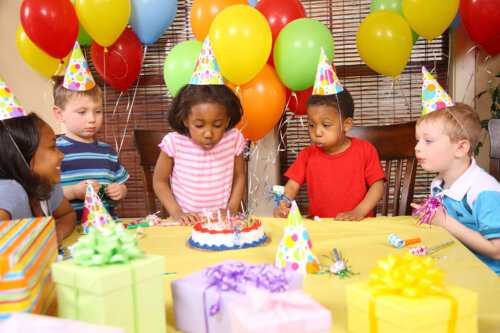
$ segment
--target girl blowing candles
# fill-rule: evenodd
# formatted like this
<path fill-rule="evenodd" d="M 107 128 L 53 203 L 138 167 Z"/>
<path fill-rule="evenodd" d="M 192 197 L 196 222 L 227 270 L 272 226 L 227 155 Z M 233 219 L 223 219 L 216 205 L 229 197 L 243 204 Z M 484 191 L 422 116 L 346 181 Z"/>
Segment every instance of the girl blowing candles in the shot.
<path fill-rule="evenodd" d="M 246 180 L 243 155 L 245 140 L 240 132 L 234 128 L 242 117 L 242 108 L 238 97 L 224 84 L 207 38 L 190 83 L 179 90 L 168 113 L 168 121 L 175 131 L 166 135 L 160 144 L 161 152 L 154 171 L 153 184 L 156 195 L 174 220 L 186 225 L 199 221 L 203 210 L 221 210 L 224 214 L 228 209 L 230 214 L 235 214 L 243 198 Z M 208 63 L 207 68 L 199 68 Z M 204 56 L 206 61 L 201 60 Z"/>
<path fill-rule="evenodd" d="M 0 221 L 4 220 L 46 216 L 52 215 L 55 219 L 57 240 L 60 246 L 62 239 L 71 234 L 76 224 L 76 215 L 68 200 L 63 197 L 63 191 L 59 184 L 61 172 L 60 167 L 64 155 L 58 150 L 55 144 L 56 137 L 52 128 L 36 115 L 33 113 L 28 115 L 4 120 L 0 122 L 0 145 L 2 149 L 0 156 Z"/>

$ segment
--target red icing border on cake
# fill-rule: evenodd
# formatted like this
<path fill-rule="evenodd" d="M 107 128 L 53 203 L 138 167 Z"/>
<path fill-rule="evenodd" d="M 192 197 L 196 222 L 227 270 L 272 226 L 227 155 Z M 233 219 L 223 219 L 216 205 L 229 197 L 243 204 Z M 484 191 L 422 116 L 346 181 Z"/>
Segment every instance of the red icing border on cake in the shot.
<path fill-rule="evenodd" d="M 215 234 L 231 234 L 235 231 L 230 229 L 224 230 L 210 230 L 206 228 L 205 228 L 201 225 L 207 222 L 198 222 L 193 226 L 193 230 L 204 233 Z M 261 221 L 257 219 L 253 219 L 254 223 L 252 226 L 244 228 L 239 230 L 241 232 L 249 232 L 253 230 L 257 230 L 261 225 Z"/>

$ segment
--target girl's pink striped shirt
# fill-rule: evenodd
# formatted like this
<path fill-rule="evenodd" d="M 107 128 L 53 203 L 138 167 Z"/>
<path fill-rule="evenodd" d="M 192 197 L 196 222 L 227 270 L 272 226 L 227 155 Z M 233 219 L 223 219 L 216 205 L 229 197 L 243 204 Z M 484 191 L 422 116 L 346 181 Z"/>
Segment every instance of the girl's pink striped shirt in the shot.
<path fill-rule="evenodd" d="M 159 146 L 166 154 L 174 159 L 174 165 L 171 177 L 171 189 L 176 200 L 183 212 L 200 213 L 204 209 L 211 210 L 226 208 L 231 193 L 234 167 L 234 159 L 243 152 L 246 141 L 240 132 L 236 129 L 231 129 L 225 133 L 221 141 L 210 150 L 206 151 L 202 149 L 188 137 L 175 132 L 168 133 L 163 139 Z"/>

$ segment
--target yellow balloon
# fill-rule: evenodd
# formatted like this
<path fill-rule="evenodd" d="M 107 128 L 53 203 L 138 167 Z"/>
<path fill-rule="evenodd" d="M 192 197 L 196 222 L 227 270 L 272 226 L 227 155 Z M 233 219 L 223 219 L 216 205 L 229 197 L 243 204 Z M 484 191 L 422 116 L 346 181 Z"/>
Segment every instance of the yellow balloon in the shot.
<path fill-rule="evenodd" d="M 121 36 L 129 21 L 131 10 L 130 0 L 75 0 L 75 8 L 79 21 L 86 31 L 96 43 L 104 47 L 110 46 Z"/>
<path fill-rule="evenodd" d="M 49 79 L 54 75 L 62 75 L 65 69 L 65 65 L 61 63 L 60 59 L 54 58 L 49 55 L 37 47 L 27 36 L 21 24 L 20 24 L 16 33 L 16 44 L 19 52 L 24 60 L 34 69 Z M 71 51 L 63 60 L 65 64 L 68 64 L 69 58 L 71 54 Z"/>
<path fill-rule="evenodd" d="M 403 12 L 406 19 L 413 30 L 419 35 L 428 40 L 432 40 L 439 36 L 447 29 L 454 19 L 457 13 L 459 6 L 459 0 L 402 0 Z"/>
<path fill-rule="evenodd" d="M 249 81 L 259 73 L 266 63 L 271 52 L 272 40 L 272 36 L 270 27 L 266 19 L 259 11 L 252 7 L 247 5 L 235 5 L 226 8 L 219 13 L 212 22 L 209 32 L 209 37 L 212 44 L 216 60 L 223 76 L 236 85 L 240 85 Z"/>
<path fill-rule="evenodd" d="M 396 77 L 404 70 L 410 56 L 413 43 L 411 28 L 403 17 L 395 12 L 384 10 L 379 10 L 368 15 L 361 23 L 358 29 L 356 40 L 357 47 L 359 54 L 362 59 L 370 68 L 379 73 L 387 76 Z"/>

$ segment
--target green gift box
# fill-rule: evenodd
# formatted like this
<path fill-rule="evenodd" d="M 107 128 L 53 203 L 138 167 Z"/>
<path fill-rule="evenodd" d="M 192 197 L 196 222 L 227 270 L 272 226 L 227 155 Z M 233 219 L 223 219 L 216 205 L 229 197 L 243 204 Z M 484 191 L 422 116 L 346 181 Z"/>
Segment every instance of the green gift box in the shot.
<path fill-rule="evenodd" d="M 166 324 L 163 285 L 163 275 L 165 271 L 164 257 L 146 254 L 141 257 L 130 261 L 125 264 L 113 264 L 100 266 L 86 267 L 77 265 L 74 260 L 68 260 L 52 264 L 53 279 L 56 284 L 59 317 L 73 319 L 91 323 L 122 327 L 129 333 L 153 332 L 157 333 L 166 332 Z"/>

